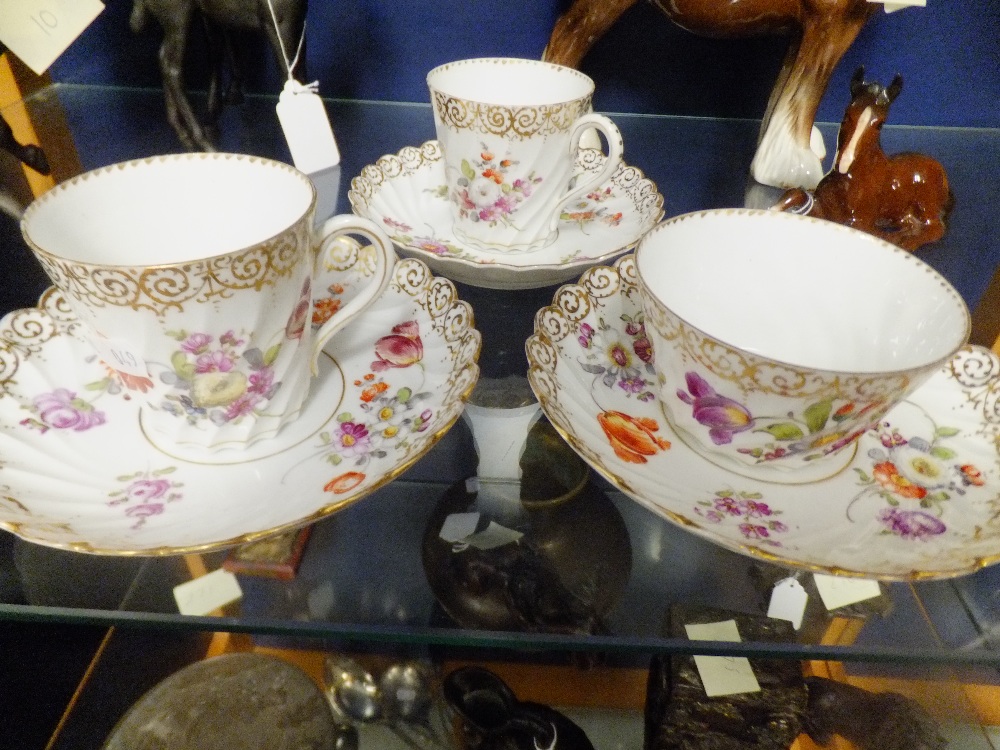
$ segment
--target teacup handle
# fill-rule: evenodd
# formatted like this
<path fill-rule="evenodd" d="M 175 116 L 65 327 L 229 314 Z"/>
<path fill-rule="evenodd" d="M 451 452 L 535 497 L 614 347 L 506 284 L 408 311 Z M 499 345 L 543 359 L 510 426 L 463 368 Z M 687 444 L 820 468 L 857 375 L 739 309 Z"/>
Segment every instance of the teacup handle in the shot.
<path fill-rule="evenodd" d="M 391 241 L 376 223 L 366 218 L 348 214 L 342 214 L 331 218 L 324 222 L 318 234 L 319 249 L 314 260 L 313 278 L 317 278 L 323 269 L 323 265 L 337 238 L 347 235 L 359 235 L 370 241 L 375 253 L 375 277 L 352 299 L 338 311 L 314 333 L 312 356 L 312 375 L 318 374 L 318 360 L 325 346 L 334 335 L 377 300 L 384 292 L 390 282 L 397 255 Z"/>
<path fill-rule="evenodd" d="M 595 175 L 581 174 L 577 179 L 577 184 L 558 199 L 556 208 L 550 223 L 550 231 L 556 230 L 565 203 L 606 183 L 615 173 L 622 162 L 623 150 L 623 139 L 619 129 L 609 117 L 592 112 L 583 115 L 576 120 L 571 131 L 570 144 L 570 156 L 575 161 L 581 139 L 592 127 L 604 134 L 608 144 L 608 155 L 602 167 Z"/>

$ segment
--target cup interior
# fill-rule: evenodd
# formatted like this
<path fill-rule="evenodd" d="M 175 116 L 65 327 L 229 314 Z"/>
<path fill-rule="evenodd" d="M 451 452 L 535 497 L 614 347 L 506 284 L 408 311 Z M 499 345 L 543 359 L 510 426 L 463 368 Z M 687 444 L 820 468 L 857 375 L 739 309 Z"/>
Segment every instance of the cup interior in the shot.
<path fill-rule="evenodd" d="M 103 168 L 73 178 L 40 197 L 24 214 L 22 226 L 26 239 L 39 250 L 66 260 L 102 266 L 151 266 L 176 264 L 212 257 L 247 248 L 278 235 L 306 215 L 315 203 L 315 190 L 307 177 L 285 164 L 249 156 L 222 154 L 182 154 L 138 160 Z"/>
<path fill-rule="evenodd" d="M 773 211 L 721 210 L 684 215 L 657 226 L 641 240 L 636 252 L 637 271 L 643 285 L 657 302 L 689 325 L 731 347 L 794 366 L 836 372 L 881 373 L 920 367 L 948 358 L 969 339 L 970 314 L 960 295 L 941 275 L 913 255 L 873 236 L 835 223 Z"/>
<path fill-rule="evenodd" d="M 428 87 L 451 98 L 503 106 L 535 106 L 570 102 L 592 95 L 595 83 L 589 77 L 571 68 L 537 60 L 514 58 L 479 58 L 452 62 L 433 69 L 427 76 Z"/>

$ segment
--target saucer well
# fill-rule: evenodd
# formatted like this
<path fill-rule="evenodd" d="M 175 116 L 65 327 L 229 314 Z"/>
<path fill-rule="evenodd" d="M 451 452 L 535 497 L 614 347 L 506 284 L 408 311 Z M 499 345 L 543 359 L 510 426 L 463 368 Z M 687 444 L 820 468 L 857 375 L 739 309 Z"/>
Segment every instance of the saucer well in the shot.
<path fill-rule="evenodd" d="M 852 461 L 839 473 L 823 480 L 791 485 L 751 479 L 728 471 L 699 456 L 671 431 L 659 404 L 636 282 L 634 258 L 630 253 L 612 266 L 598 266 L 585 272 L 578 283 L 560 287 L 551 305 L 537 312 L 534 333 L 528 340 L 529 380 L 548 419 L 584 459 L 618 489 L 652 511 L 692 533 L 727 548 L 777 563 L 826 573 L 892 580 L 917 580 L 961 576 L 1000 561 L 1000 359 L 987 349 L 966 346 L 948 365 L 861 437 Z"/>
<path fill-rule="evenodd" d="M 394 155 L 385 155 L 354 178 L 348 196 L 355 214 L 375 220 L 388 233 L 402 254 L 423 260 L 435 271 L 463 284 L 494 289 L 527 289 L 551 285 L 577 278 L 586 267 L 613 259 L 632 248 L 641 236 L 663 216 L 663 200 L 654 183 L 636 168 L 622 164 L 608 185 L 564 206 L 557 239 L 545 248 L 530 252 L 504 254 L 487 252 L 467 245 L 454 236 L 445 180 L 443 154 L 437 141 L 429 141 L 418 147 L 407 147 Z M 581 149 L 577 159 L 577 173 L 598 170 L 606 157 L 596 149 Z"/>
<path fill-rule="evenodd" d="M 36 308 L 14 311 L 0 321 L 0 527 L 38 544 L 100 554 L 173 554 L 232 546 L 314 521 L 359 500 L 402 473 L 430 449 L 456 421 L 478 377 L 479 335 L 469 305 L 458 298 L 452 282 L 436 276 L 418 259 L 399 260 L 387 292 L 364 314 L 331 340 L 321 375 L 293 429 L 243 451 L 235 449 L 209 454 L 176 448 L 143 432 L 140 407 L 130 389 L 142 386 L 115 378 L 91 350 L 60 292 L 50 288 Z M 313 325 L 334 312 L 371 273 L 365 248 L 347 242 L 338 275 L 318 282 L 328 292 L 314 308 Z"/>

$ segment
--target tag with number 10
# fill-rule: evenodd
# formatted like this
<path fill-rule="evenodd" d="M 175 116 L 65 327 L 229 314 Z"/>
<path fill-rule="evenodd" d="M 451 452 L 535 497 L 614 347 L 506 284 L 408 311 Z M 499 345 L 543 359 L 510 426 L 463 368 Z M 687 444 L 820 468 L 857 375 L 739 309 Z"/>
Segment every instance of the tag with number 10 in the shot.
<path fill-rule="evenodd" d="M 0 41 L 37 74 L 43 74 L 52 64 L 104 9 L 103 3 L 98 0 L 4 0 L 0 5 Z"/>

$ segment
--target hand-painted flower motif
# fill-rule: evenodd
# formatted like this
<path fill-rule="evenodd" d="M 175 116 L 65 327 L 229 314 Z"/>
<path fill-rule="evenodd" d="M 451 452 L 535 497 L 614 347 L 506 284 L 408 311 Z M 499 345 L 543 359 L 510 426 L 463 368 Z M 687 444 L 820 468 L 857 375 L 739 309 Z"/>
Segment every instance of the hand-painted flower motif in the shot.
<path fill-rule="evenodd" d="M 277 343 L 264 352 L 255 347 L 241 350 L 247 340 L 230 329 L 220 336 L 217 343 L 212 335 L 202 332 L 189 333 L 181 330 L 171 333 L 181 344 L 171 357 L 171 370 L 160 374 L 161 381 L 173 388 L 165 397 L 160 407 L 193 423 L 204 418 L 217 425 L 234 422 L 263 408 L 282 384 L 275 380 L 273 365 L 281 351 L 282 343 Z"/>
<path fill-rule="evenodd" d="M 286 324 L 285 334 L 288 339 L 300 339 L 304 333 L 312 306 L 311 283 L 311 279 L 307 278 L 304 283 L 300 293 L 300 297 Z"/>
<path fill-rule="evenodd" d="M 177 489 L 184 486 L 165 477 L 177 470 L 172 466 L 157 470 L 140 472 L 130 475 L 118 477 L 118 481 L 125 485 L 109 494 L 108 506 L 124 506 L 124 516 L 134 520 L 131 529 L 140 529 L 150 517 L 161 515 L 169 503 L 181 500 L 183 496 Z"/>
<path fill-rule="evenodd" d="M 773 535 L 788 532 L 788 526 L 776 517 L 782 514 L 763 501 L 763 495 L 758 492 L 736 492 L 728 489 L 716 492 L 711 499 L 698 502 L 694 509 L 696 514 L 713 524 L 721 524 L 731 520 L 737 522 L 737 528 L 744 539 L 772 546 L 783 546 Z"/>
<path fill-rule="evenodd" d="M 401 368 L 408 367 L 419 362 L 423 356 L 423 347 L 419 334 L 419 325 L 415 320 L 393 326 L 391 334 L 381 337 L 375 344 L 375 353 L 377 360 L 372 363 L 371 369 L 376 372 L 380 372 L 392 368 Z"/>
<path fill-rule="evenodd" d="M 585 352 L 579 361 L 583 370 L 598 375 L 604 386 L 619 389 L 630 395 L 635 395 L 640 401 L 652 401 L 655 397 L 652 390 L 653 378 L 652 349 L 644 328 L 643 315 L 640 311 L 634 316 L 623 315 L 625 338 L 602 319 L 598 320 L 598 329 L 586 323 L 581 324 L 577 337 L 578 342 Z"/>
<path fill-rule="evenodd" d="M 354 471 L 350 471 L 339 475 L 328 482 L 323 488 L 325 492 L 330 492 L 334 494 L 342 494 L 350 491 L 354 489 L 362 483 L 366 477 L 365 473 Z"/>
<path fill-rule="evenodd" d="M 895 464 L 890 461 L 883 461 L 873 466 L 873 477 L 880 486 L 898 497 L 906 499 L 919 500 L 927 496 L 927 488 L 911 482 L 901 474 Z"/>
<path fill-rule="evenodd" d="M 632 463 L 646 463 L 649 456 L 670 448 L 671 443 L 655 434 L 660 428 L 656 420 L 649 418 L 637 418 L 618 411 L 606 411 L 597 415 L 597 420 L 616 455 L 623 460 Z"/>
<path fill-rule="evenodd" d="M 984 487 L 985 481 L 979 469 L 970 463 L 962 462 L 946 441 L 960 433 L 957 429 L 932 424 L 929 438 L 906 435 L 888 421 L 883 421 L 872 429 L 879 445 L 869 450 L 867 456 L 872 462 L 871 473 L 857 467 L 855 471 L 863 488 L 848 507 L 848 519 L 853 505 L 866 496 L 877 496 L 890 507 L 880 510 L 877 519 L 890 532 L 905 539 L 917 539 L 944 533 L 946 525 L 942 519 L 948 502 L 954 495 L 964 495 L 971 488 Z"/>
<path fill-rule="evenodd" d="M 65 388 L 58 388 L 51 392 L 42 394 L 33 399 L 33 411 L 37 414 L 38 420 L 27 419 L 20 423 L 29 426 L 38 427 L 44 433 L 48 428 L 81 432 L 106 423 L 106 414 L 94 408 L 92 404 L 78 397 L 76 393 Z"/>
<path fill-rule="evenodd" d="M 604 189 L 591 192 L 583 199 L 564 209 L 560 215 L 560 221 L 575 223 L 584 233 L 588 225 L 597 222 L 613 227 L 619 226 L 624 216 L 622 212 L 612 212 L 605 206 L 600 205 L 605 201 L 616 196 L 611 185 Z"/>
<path fill-rule="evenodd" d="M 701 424 L 709 428 L 709 436 L 717 446 L 731 443 L 734 434 L 752 428 L 754 421 L 748 409 L 733 399 L 718 394 L 701 376 L 694 372 L 688 372 L 685 376 L 687 392 L 677 389 L 677 398 L 692 407 L 692 417 Z"/>
<path fill-rule="evenodd" d="M 942 534 L 946 531 L 946 525 L 939 519 L 925 511 L 907 510 L 891 507 L 880 510 L 878 520 L 885 528 L 885 533 L 893 534 L 907 540 L 922 540 Z"/>
<path fill-rule="evenodd" d="M 319 326 L 330 320 L 340 307 L 340 301 L 329 298 L 324 298 L 317 301 L 313 309 L 312 324 L 315 326 Z"/>
<path fill-rule="evenodd" d="M 518 165 L 517 161 L 509 159 L 498 159 L 484 144 L 478 158 L 463 159 L 461 163 L 461 174 L 457 181 L 457 187 L 452 196 L 452 200 L 458 208 L 460 217 L 471 220 L 512 225 L 511 218 L 523 201 L 531 195 L 534 186 L 543 180 L 532 172 L 526 176 L 510 179 L 510 170 Z"/>

